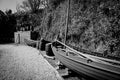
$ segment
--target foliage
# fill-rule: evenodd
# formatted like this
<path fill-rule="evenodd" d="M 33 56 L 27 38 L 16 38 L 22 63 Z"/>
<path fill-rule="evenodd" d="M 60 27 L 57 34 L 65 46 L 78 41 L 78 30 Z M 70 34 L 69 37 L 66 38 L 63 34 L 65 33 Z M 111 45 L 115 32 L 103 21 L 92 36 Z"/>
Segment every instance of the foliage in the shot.
<path fill-rule="evenodd" d="M 120 44 L 119 46 L 120 40 L 120 26 L 119 28 L 120 22 L 120 1 L 118 0 L 71 0 L 70 8 L 69 23 L 68 31 L 67 36 L 68 36 L 67 39 L 68 44 L 71 45 L 71 44 L 80 48 L 86 49 L 92 51 L 103 53 L 106 51 L 110 54 L 119 55 L 120 48 L 119 50 Z M 42 22 L 44 30 L 43 35 L 44 33 L 45 38 L 49 40 L 52 40 L 59 34 L 62 39 L 63 41 L 64 39 L 65 30 L 66 18 L 67 4 L 67 0 L 63 0 L 57 3 L 56 2 L 60 0 L 54 1 L 56 0 L 50 0 L 49 4 L 45 12 L 44 18 Z M 49 22 L 49 19 L 51 23 L 50 26 L 45 24 L 45 23 Z M 51 15 L 51 19 L 50 17 Z"/>
<path fill-rule="evenodd" d="M 12 10 L 7 10 L 5 13 L 1 11 L 0 12 L 0 26 L 1 30 L 0 28 L 1 32 L 0 30 L 1 33 L 6 33 L 6 32 L 10 34 L 14 32 L 15 30 L 16 23 L 16 19 L 14 15 L 13 13 L 12 15 Z"/>
<path fill-rule="evenodd" d="M 1 44 L 3 42 L 9 42 L 7 40 L 11 41 L 10 40 L 14 37 L 14 35 L 16 24 L 16 20 L 15 16 L 12 12 L 12 10 L 8 10 L 4 12 L 0 10 L 0 40 Z"/>
<path fill-rule="evenodd" d="M 35 14 L 37 13 L 23 12 L 17 12 L 16 14 L 15 12 L 17 19 L 17 27 L 19 31 L 22 27 L 23 28 L 29 30 L 33 29 L 31 30 L 33 30 L 40 25 L 41 21 L 41 19 L 42 15 L 41 17 L 42 13 L 39 13 Z"/>
<path fill-rule="evenodd" d="M 65 1 L 66 0 L 46 0 L 47 2 L 47 6 L 48 4 L 47 8 L 49 8 L 51 10 L 55 10 L 61 3 Z"/>
<path fill-rule="evenodd" d="M 43 7 L 43 4 L 44 0 L 26 0 L 21 3 L 23 4 L 19 6 L 19 10 L 20 8 L 26 11 L 31 11 L 29 12 L 37 13 L 39 11 L 40 7 Z"/>
<path fill-rule="evenodd" d="M 4 26 L 7 20 L 7 18 L 4 12 L 0 10 L 0 26 L 1 24 L 0 29 L 1 30 L 2 30 L 2 26 Z M 2 31 L 0 31 L 0 32 L 1 32 Z"/>

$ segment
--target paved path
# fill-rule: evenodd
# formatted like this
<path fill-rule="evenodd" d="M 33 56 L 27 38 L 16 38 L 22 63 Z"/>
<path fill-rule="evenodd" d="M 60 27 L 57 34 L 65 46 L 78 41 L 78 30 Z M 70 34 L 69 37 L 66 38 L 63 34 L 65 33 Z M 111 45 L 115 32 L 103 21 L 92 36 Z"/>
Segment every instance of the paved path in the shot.
<path fill-rule="evenodd" d="M 38 55 L 39 51 L 31 47 L 25 46 L 7 45 L 0 45 L 0 80 L 62 80 L 62 79 L 56 70 L 44 59 L 42 55 Z"/>

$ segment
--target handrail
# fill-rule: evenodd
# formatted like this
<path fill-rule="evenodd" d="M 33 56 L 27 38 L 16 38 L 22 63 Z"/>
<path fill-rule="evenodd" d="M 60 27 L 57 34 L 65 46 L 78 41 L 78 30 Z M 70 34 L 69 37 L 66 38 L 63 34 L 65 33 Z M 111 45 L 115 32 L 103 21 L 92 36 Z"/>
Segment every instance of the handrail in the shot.
<path fill-rule="evenodd" d="M 71 50 L 79 54 L 80 55 L 81 55 L 88 59 L 92 61 L 95 61 L 96 63 L 96 59 L 97 60 L 101 62 L 108 63 L 109 62 L 113 63 L 120 64 L 120 62 L 115 60 L 108 59 L 104 58 L 91 55 L 87 54 L 84 54 L 68 46 L 61 42 L 57 40 L 54 40 L 57 42 L 61 44 Z"/>

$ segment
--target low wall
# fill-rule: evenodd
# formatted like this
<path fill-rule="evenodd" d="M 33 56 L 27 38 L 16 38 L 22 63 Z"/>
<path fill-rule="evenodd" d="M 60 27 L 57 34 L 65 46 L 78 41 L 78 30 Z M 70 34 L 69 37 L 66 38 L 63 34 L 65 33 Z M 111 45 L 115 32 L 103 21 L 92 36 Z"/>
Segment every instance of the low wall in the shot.
<path fill-rule="evenodd" d="M 27 39 L 31 39 L 31 31 L 17 31 L 19 32 L 15 32 L 14 35 L 14 42 L 17 43 L 24 44 L 24 39 L 26 38 Z"/>

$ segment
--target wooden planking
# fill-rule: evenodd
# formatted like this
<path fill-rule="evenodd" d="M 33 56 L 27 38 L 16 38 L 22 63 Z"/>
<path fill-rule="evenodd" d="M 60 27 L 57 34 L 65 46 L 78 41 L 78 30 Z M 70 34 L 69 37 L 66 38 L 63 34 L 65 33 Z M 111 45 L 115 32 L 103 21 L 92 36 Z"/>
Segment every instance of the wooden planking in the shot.
<path fill-rule="evenodd" d="M 102 64 L 95 62 L 87 63 L 87 62 L 86 58 L 82 59 L 84 58 L 75 57 L 77 58 L 74 57 L 66 56 L 66 53 L 64 52 L 58 51 L 54 49 L 56 48 L 53 48 L 54 53 L 57 58 L 65 65 L 71 69 L 79 73 L 81 73 L 85 75 L 87 75 L 94 78 L 98 79 L 102 80 L 100 79 L 105 80 L 110 80 L 108 79 L 112 80 L 110 79 L 115 80 L 119 80 L 120 79 L 119 75 L 120 77 L 120 71 L 117 67 L 116 71 L 112 71 L 112 68 L 115 70 L 113 66 L 105 65 L 101 63 Z M 118 73 L 117 71 L 118 69 Z"/>
<path fill-rule="evenodd" d="M 57 40 L 56 41 L 64 46 L 69 49 L 69 50 L 74 52 L 82 56 L 86 57 L 86 58 L 96 62 L 96 61 L 99 62 L 97 61 L 105 63 L 108 62 L 118 64 L 120 64 L 120 62 L 118 61 L 105 58 L 95 56 L 87 54 L 82 53 L 68 46 L 61 42 Z M 118 67 L 120 67 L 119 65 Z"/>

